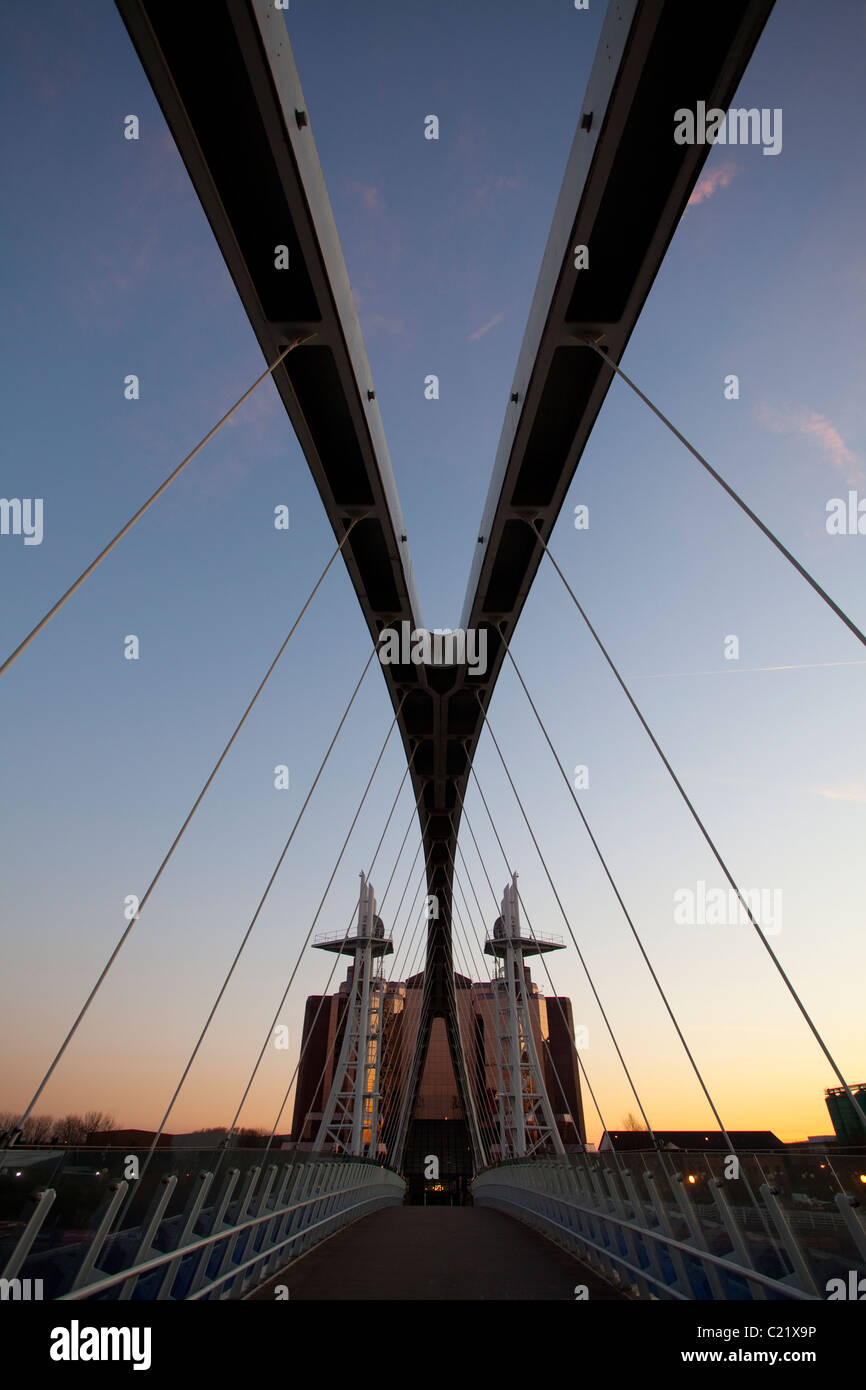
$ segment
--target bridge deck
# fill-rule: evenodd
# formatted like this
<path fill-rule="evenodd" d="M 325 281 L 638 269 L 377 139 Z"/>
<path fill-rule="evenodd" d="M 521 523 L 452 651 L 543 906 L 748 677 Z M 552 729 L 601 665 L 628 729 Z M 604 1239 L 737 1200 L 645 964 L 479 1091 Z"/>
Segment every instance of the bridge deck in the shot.
<path fill-rule="evenodd" d="M 288 1286 L 290 1300 L 575 1300 L 575 1285 L 586 1284 L 590 1300 L 621 1298 L 611 1287 L 552 1243 L 509 1216 L 486 1207 L 428 1207 L 406 1206 L 381 1209 L 334 1236 L 250 1296 L 255 1299 L 273 1299 L 275 1284 Z"/>

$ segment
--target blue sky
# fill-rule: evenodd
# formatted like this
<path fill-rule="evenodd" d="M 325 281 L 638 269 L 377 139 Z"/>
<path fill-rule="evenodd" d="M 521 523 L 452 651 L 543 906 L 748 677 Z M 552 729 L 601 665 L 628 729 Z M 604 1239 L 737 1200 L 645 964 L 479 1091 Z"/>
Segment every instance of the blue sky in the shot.
<path fill-rule="evenodd" d="M 331 531 L 274 388 L 266 382 L 3 679 L 3 1050 L 10 1064 L 0 1108 L 25 1104 L 123 926 L 123 897 L 143 891 L 334 546 Z M 520 343 L 602 19 L 603 5 L 450 3 L 428 8 L 295 1 L 286 21 L 363 329 L 428 627 L 456 625 Z M 0 644 L 5 655 L 262 369 L 261 355 L 116 9 L 101 3 L 4 7 L 2 112 L 5 437 L 3 495 L 44 498 L 43 544 L 0 536 Z M 783 891 L 783 930 L 771 939 L 849 1080 L 866 1079 L 860 983 L 865 963 L 863 881 L 865 652 L 627 388 L 614 383 L 550 543 L 743 887 Z M 866 487 L 864 156 L 866 5 L 840 0 L 829 10 L 787 0 L 772 14 L 735 104 L 783 109 L 783 149 L 775 158 L 752 146 L 712 150 L 622 364 L 863 627 L 866 537 L 827 535 L 826 501 Z M 38 1109 L 55 1113 L 101 1106 L 127 1125 L 156 1123 L 367 658 L 369 640 L 345 571 L 335 564 Z M 566 768 L 590 767 L 583 803 L 728 1126 L 773 1128 L 786 1139 L 829 1130 L 822 1089 L 836 1081 L 748 929 L 674 925 L 673 893 L 721 877 L 554 573 L 542 565 L 513 647 Z M 654 1125 L 700 1127 L 708 1113 L 513 675 L 505 666 L 490 714 Z M 169 1128 L 227 1121 L 330 874 L 391 718 L 383 681 L 373 666 Z M 476 764 L 537 931 L 566 929 L 488 739 Z M 316 930 L 345 926 L 404 769 L 393 738 Z M 591 1032 L 585 1065 L 613 1125 L 634 1106 L 571 950 L 551 959 L 554 981 Z M 270 1126 L 287 1080 L 285 1053 L 270 1057 L 243 1120 Z M 324 987 L 326 957 L 308 952 L 285 1011 L 295 1062 L 304 997 Z M 405 789 L 372 877 L 381 896 L 412 809 Z M 506 872 L 474 791 L 467 804 L 498 893 Z M 489 923 L 493 904 L 470 844 L 463 843 Z M 413 828 L 391 892 L 398 897 L 418 840 Z M 140 141 L 122 139 L 125 114 L 140 115 Z M 272 529 L 277 503 L 291 508 L 290 531 Z M 141 660 L 123 660 L 123 638 L 139 635 Z M 273 789 L 275 764 L 290 766 L 290 790 Z M 141 400 L 123 400 L 129 372 L 141 377 Z M 439 142 L 422 138 L 427 113 L 439 115 Z M 440 400 L 424 400 L 426 374 L 440 376 Z M 571 524 L 578 502 L 591 508 L 587 532 Z M 739 375 L 740 399 L 723 398 L 726 374 Z M 739 661 L 722 655 L 729 634 L 739 637 Z"/>

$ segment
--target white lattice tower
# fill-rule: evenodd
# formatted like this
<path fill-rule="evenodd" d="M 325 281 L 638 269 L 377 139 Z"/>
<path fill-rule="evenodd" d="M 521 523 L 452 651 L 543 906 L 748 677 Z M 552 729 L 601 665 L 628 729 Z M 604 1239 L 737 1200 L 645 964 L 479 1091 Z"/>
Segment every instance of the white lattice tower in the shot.
<path fill-rule="evenodd" d="M 532 1024 L 532 1008 L 523 955 L 556 948 L 521 936 L 516 874 L 504 890 L 501 906 L 501 916 L 494 927 L 493 940 L 487 942 L 486 951 L 497 956 L 500 963 L 494 983 L 494 998 L 497 1026 L 498 1113 L 501 1158 L 524 1157 L 541 1150 L 563 1154 L 564 1147 L 554 1119 L 539 1060 Z"/>
<path fill-rule="evenodd" d="M 313 1148 L 316 1152 L 333 1145 L 336 1151 L 358 1157 L 376 1157 L 378 1149 L 382 1010 L 385 988 L 385 981 L 377 972 L 376 961 L 390 945 L 386 940 L 381 922 L 376 916 L 376 903 L 372 888 L 362 872 L 359 905 L 357 933 L 339 946 L 343 954 L 352 953 L 354 958 L 348 1001 L 345 1010 L 342 1043 L 330 1090 Z M 330 942 L 324 949 L 335 949 Z"/>

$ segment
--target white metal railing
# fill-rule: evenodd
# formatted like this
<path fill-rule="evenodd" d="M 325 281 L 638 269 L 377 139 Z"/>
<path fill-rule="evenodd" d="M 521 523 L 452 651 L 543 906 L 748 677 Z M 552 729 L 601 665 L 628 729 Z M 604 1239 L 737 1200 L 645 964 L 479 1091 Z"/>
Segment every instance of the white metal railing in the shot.
<path fill-rule="evenodd" d="M 525 935 L 521 934 L 521 941 L 529 942 L 535 941 L 542 944 L 563 946 L 563 938 L 560 934 L 533 930 Z M 499 946 L 504 945 L 505 937 L 496 937 L 492 931 L 488 931 L 485 938 L 485 944 L 489 943 Z"/>
<path fill-rule="evenodd" d="M 407 1184 L 394 1171 L 359 1160 L 332 1160 L 254 1167 L 247 1172 L 239 1198 L 234 1195 L 242 1174 L 237 1167 L 226 1172 L 220 1196 L 211 1207 L 204 1206 L 215 1177 L 209 1170 L 198 1173 L 182 1216 L 165 1217 L 178 1180 L 174 1173 L 162 1179 L 149 1215 L 141 1229 L 123 1233 L 125 1240 L 133 1239 L 136 1254 L 122 1269 L 109 1273 L 99 1267 L 99 1260 L 110 1252 L 112 1228 L 126 1202 L 129 1185 L 125 1180 L 112 1184 L 104 1211 L 72 1274 L 67 1270 L 65 1289 L 55 1296 L 62 1302 L 93 1299 L 119 1288 L 119 1299 L 141 1298 L 190 1301 L 241 1298 L 337 1230 L 382 1206 L 402 1204 Z M 37 1204 L 2 1273 L 9 1280 L 26 1270 L 29 1255 L 56 1197 L 50 1188 L 38 1194 Z M 233 1222 L 224 1219 L 232 1201 L 239 1203 Z M 138 1286 L 141 1280 L 151 1280 L 146 1293 Z M 44 1263 L 52 1255 L 43 1251 L 38 1258 Z"/>
<path fill-rule="evenodd" d="M 709 1183 L 713 1206 L 694 1204 L 686 1184 L 669 1179 L 669 1202 L 661 1191 L 657 1175 L 647 1169 L 641 1174 L 646 1196 L 638 1190 L 638 1175 L 577 1156 L 566 1159 L 544 1159 L 500 1165 L 478 1175 L 471 1186 L 475 1204 L 496 1206 L 546 1234 L 619 1287 L 628 1286 L 640 1297 L 680 1300 L 745 1298 L 756 1299 L 816 1300 L 823 1297 L 810 1266 L 809 1253 L 796 1236 L 772 1186 L 762 1184 L 760 1224 L 768 1234 L 749 1242 L 741 1220 L 717 1180 Z M 850 1237 L 850 1247 L 866 1269 L 866 1229 L 852 1199 L 840 1193 L 835 1197 L 840 1221 Z M 775 1277 L 758 1269 L 758 1255 L 767 1253 L 784 1272 Z M 723 1254 L 712 1251 L 709 1236 L 717 1245 L 720 1237 L 731 1248 Z M 730 1286 L 733 1278 L 745 1293 Z M 711 1210 L 713 1222 L 705 1222 Z"/>

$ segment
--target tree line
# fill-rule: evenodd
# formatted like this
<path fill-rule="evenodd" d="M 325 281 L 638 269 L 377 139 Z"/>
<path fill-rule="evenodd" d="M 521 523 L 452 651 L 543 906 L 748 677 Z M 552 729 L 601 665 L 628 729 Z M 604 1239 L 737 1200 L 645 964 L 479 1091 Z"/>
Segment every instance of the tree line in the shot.
<path fill-rule="evenodd" d="M 18 1143 L 28 1145 L 53 1144 L 75 1146 L 84 1145 L 89 1134 L 108 1131 L 117 1128 L 114 1116 L 100 1111 L 90 1111 L 81 1116 L 72 1114 L 57 1119 L 48 1115 L 31 1115 L 24 1123 Z M 9 1134 L 18 1126 L 19 1115 L 14 1112 L 0 1112 L 0 1133 Z"/>

